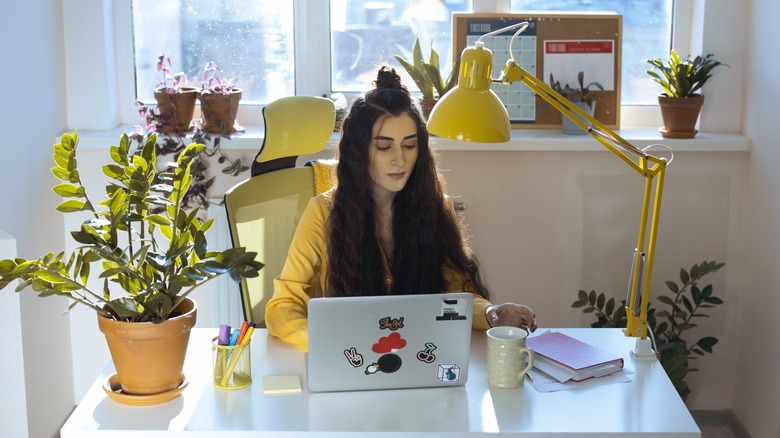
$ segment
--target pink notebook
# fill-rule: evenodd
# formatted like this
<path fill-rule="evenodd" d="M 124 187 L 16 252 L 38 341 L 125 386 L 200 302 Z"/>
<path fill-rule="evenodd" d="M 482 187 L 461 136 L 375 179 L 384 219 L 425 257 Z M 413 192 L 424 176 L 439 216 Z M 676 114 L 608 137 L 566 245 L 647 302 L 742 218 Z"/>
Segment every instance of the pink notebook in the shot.
<path fill-rule="evenodd" d="M 528 347 L 536 352 L 535 367 L 561 381 L 573 380 L 579 381 L 611 374 L 623 368 L 623 359 L 619 356 L 578 340 L 559 332 L 549 332 L 537 336 L 529 337 L 526 342 Z"/>

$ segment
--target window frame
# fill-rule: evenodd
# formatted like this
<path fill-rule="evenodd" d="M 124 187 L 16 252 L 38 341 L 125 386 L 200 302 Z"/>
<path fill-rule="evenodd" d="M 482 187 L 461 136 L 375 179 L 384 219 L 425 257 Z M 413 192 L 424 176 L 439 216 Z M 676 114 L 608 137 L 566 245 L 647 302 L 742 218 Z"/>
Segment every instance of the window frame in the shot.
<path fill-rule="evenodd" d="M 135 109 L 131 0 L 116 0 L 110 3 L 99 0 L 84 0 L 78 7 L 64 9 L 65 39 L 69 126 L 83 129 L 106 130 L 122 125 L 140 124 L 141 120 Z M 320 37 L 329 34 L 329 0 L 292 0 L 294 9 L 295 43 L 295 92 L 299 95 L 330 95 L 330 38 Z M 673 1 L 673 32 L 672 39 L 674 47 L 700 47 L 710 16 L 690 2 Z M 657 105 L 635 106 L 623 105 L 621 126 L 657 126 L 660 121 Z M 262 125 L 261 105 L 242 105 L 238 122 L 245 126 Z M 106 36 L 102 46 L 94 50 L 86 50 L 78 44 L 84 40 L 69 36 L 70 32 Z M 321 69 L 309 66 L 328 66 Z"/>

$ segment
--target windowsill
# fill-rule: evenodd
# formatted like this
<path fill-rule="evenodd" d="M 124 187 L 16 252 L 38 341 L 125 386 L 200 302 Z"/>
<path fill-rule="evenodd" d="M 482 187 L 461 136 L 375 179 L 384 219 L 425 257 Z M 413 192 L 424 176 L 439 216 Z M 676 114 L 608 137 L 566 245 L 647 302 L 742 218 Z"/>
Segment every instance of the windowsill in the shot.
<path fill-rule="evenodd" d="M 513 129 L 509 143 L 470 143 L 432 137 L 432 142 L 439 151 L 507 151 L 564 152 L 607 151 L 603 146 L 588 135 L 567 135 L 556 129 Z M 640 149 L 653 145 L 664 144 L 676 152 L 746 152 L 750 150 L 751 140 L 742 134 L 730 133 L 699 133 L 694 139 L 664 139 L 656 128 L 644 127 L 640 128 L 625 128 L 614 132 Z M 123 126 L 110 130 L 88 130 L 78 131 L 80 147 L 84 149 L 94 148 L 99 149 L 118 144 L 122 134 L 132 132 L 132 126 Z M 263 126 L 247 126 L 244 132 L 235 134 L 228 140 L 223 140 L 222 148 L 228 150 L 248 150 L 257 151 L 261 147 L 264 135 Z M 338 134 L 334 134 L 328 148 L 334 148 L 338 141 Z"/>

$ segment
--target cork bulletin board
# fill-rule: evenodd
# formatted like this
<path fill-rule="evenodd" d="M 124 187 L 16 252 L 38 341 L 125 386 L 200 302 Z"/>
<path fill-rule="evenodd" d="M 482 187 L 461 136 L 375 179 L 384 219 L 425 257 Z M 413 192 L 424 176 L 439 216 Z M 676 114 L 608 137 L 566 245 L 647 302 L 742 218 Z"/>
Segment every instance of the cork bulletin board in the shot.
<path fill-rule="evenodd" d="M 622 16 L 614 13 L 529 13 L 525 14 L 453 14 L 453 52 L 459 55 L 465 47 L 474 45 L 479 36 L 524 21 L 529 21 L 529 27 L 515 39 L 512 48 L 515 62 L 529 72 L 550 85 L 550 73 L 563 86 L 567 84 L 574 88 L 578 87 L 577 75 L 579 71 L 584 71 L 584 85 L 598 81 L 606 90 L 601 91 L 594 87 L 590 88 L 595 97 L 594 117 L 612 129 L 619 129 L 622 38 Z M 522 83 L 518 82 L 510 85 L 493 84 L 492 88 L 507 108 L 513 128 L 561 128 L 561 114 Z M 509 46 L 516 29 L 481 40 L 493 53 L 493 79 L 498 78 L 510 56 Z"/>

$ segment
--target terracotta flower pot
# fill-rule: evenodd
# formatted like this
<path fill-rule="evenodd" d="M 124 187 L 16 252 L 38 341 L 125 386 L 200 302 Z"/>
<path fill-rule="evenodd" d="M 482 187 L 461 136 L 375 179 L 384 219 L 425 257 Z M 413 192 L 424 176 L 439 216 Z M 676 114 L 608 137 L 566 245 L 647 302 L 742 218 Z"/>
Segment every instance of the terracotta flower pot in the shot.
<path fill-rule="evenodd" d="M 180 92 L 170 94 L 165 92 L 160 89 L 155 90 L 154 95 L 158 105 L 161 130 L 165 132 L 182 132 L 190 130 L 198 95 L 198 89 L 193 87 L 181 87 Z"/>
<path fill-rule="evenodd" d="M 99 329 L 104 333 L 117 373 L 123 392 L 136 395 L 158 394 L 176 389 L 182 381 L 182 371 L 191 329 L 195 326 L 197 311 L 197 303 L 186 297 L 175 310 L 176 316 L 157 324 L 149 322 L 126 322 L 113 320 L 98 315 Z"/>
<path fill-rule="evenodd" d="M 662 95 L 658 95 L 658 99 L 664 124 L 664 128 L 660 130 L 663 136 L 667 138 L 693 138 L 696 134 L 695 126 L 704 100 L 704 96 L 697 94 L 683 98 L 673 98 Z"/>
<path fill-rule="evenodd" d="M 230 93 L 225 95 L 210 93 L 200 93 L 201 110 L 203 119 L 203 130 L 210 133 L 222 133 L 229 134 L 235 131 L 234 125 L 242 93 L 242 89 L 235 89 Z"/>
<path fill-rule="evenodd" d="M 434 99 L 422 97 L 420 97 L 420 106 L 422 111 L 422 115 L 426 123 L 433 108 L 439 99 L 438 98 Z"/>

